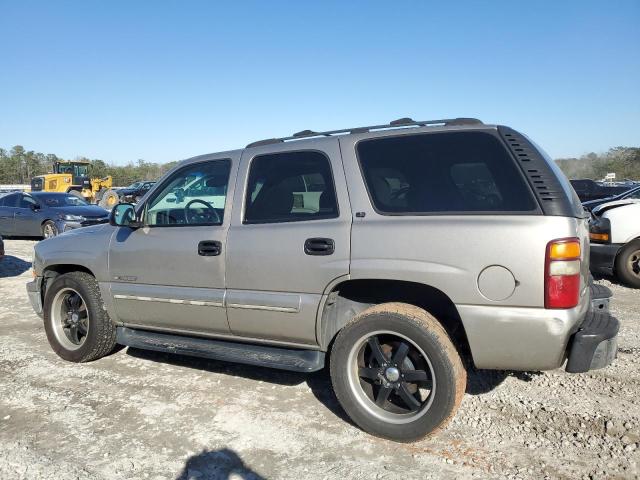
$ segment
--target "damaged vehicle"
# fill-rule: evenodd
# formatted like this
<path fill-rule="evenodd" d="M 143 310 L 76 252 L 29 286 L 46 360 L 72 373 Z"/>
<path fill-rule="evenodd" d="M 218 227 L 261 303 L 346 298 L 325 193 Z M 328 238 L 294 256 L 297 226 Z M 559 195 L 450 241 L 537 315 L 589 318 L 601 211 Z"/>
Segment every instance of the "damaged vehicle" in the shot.
<path fill-rule="evenodd" d="M 631 198 L 607 203 L 596 207 L 592 212 L 592 217 L 590 223 L 590 238 L 591 242 L 590 253 L 590 263 L 592 272 L 616 277 L 630 287 L 640 288 L 640 199 Z"/>
<path fill-rule="evenodd" d="M 609 289 L 593 286 L 589 272 L 589 218 L 566 177 L 540 148 L 514 129 L 469 118 L 423 121 L 404 118 L 386 124 L 322 132 L 305 130 L 288 137 L 259 140 L 241 149 L 199 156 L 182 162 L 162 178 L 137 205 L 119 204 L 112 211 L 109 224 L 79 229 L 36 245 L 33 263 L 35 279 L 26 287 L 34 310 L 42 316 L 49 344 L 61 358 L 75 363 L 100 359 L 120 345 L 300 372 L 328 369 L 337 399 L 353 421 L 368 433 L 400 441 L 411 441 L 439 431 L 453 418 L 466 392 L 467 367 L 507 370 L 549 370 L 564 366 L 569 373 L 580 373 L 610 365 L 617 352 L 618 321 L 608 312 Z"/>

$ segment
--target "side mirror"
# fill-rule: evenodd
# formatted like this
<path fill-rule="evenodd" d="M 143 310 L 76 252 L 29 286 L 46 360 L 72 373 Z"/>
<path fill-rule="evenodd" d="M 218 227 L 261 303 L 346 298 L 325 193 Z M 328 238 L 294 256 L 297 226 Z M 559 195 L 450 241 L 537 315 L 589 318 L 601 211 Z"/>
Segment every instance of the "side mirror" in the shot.
<path fill-rule="evenodd" d="M 128 203 L 122 203 L 113 207 L 109 216 L 109 223 L 114 226 L 127 227 L 134 229 L 142 227 L 142 222 L 136 218 L 136 214 L 134 206 Z"/>
<path fill-rule="evenodd" d="M 30 207 L 34 212 L 39 211 L 41 208 L 42 207 L 38 204 L 31 204 Z"/>

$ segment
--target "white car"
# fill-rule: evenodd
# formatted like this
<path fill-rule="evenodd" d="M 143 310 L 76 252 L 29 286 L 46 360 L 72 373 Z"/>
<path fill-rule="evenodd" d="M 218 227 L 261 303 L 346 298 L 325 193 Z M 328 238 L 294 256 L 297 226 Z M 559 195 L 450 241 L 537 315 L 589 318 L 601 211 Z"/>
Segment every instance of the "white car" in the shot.
<path fill-rule="evenodd" d="M 640 288 L 640 199 L 626 199 L 607 203 L 596 207 L 592 212 L 592 218 L 590 224 L 590 236 L 591 244 L 590 267 L 592 272 L 616 276 L 629 286 Z"/>

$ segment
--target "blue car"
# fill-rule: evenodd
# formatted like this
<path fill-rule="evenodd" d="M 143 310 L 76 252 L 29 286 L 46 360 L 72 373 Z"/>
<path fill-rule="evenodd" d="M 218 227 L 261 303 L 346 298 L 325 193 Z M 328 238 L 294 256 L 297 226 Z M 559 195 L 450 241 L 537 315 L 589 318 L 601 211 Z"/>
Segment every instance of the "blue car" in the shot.
<path fill-rule="evenodd" d="M 101 223 L 107 223 L 109 212 L 99 206 L 87 204 L 84 200 L 74 195 L 63 193 L 34 192 L 30 193 L 16 192 L 10 193 L 0 194 L 0 236 L 9 236 L 42 237 L 46 238 L 53 237 L 68 230 Z"/>

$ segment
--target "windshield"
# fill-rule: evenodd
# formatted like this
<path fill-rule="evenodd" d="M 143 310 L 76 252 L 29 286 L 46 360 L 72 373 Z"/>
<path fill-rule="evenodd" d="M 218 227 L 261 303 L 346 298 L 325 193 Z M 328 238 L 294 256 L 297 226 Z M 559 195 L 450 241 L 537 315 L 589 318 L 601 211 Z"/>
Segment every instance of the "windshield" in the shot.
<path fill-rule="evenodd" d="M 88 170 L 88 166 L 86 165 L 61 164 L 58 164 L 58 173 L 65 174 L 70 174 L 74 176 L 87 176 Z"/>
<path fill-rule="evenodd" d="M 37 198 L 40 202 L 49 207 L 55 208 L 59 207 L 74 206 L 84 206 L 89 204 L 85 201 L 77 196 L 69 194 L 51 194 L 47 195 L 38 196 Z"/>
<path fill-rule="evenodd" d="M 142 183 L 143 182 L 134 182 L 134 183 L 125 188 L 131 189 L 135 189 L 139 187 Z"/>

